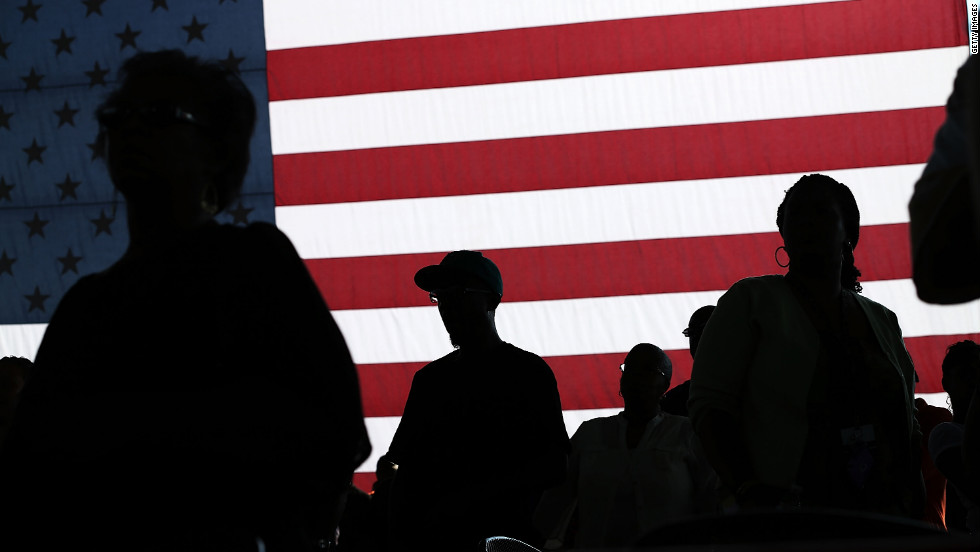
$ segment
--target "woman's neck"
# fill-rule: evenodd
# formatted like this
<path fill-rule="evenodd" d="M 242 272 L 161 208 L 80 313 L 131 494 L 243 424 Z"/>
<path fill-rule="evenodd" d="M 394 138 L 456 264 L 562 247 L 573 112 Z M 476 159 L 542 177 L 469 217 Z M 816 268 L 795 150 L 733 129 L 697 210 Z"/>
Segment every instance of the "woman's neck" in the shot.
<path fill-rule="evenodd" d="M 184 217 L 177 219 L 168 217 L 161 213 L 146 213 L 128 206 L 127 211 L 127 223 L 130 240 L 126 255 L 130 257 L 139 255 L 146 251 L 150 251 L 165 247 L 195 229 L 210 223 L 215 219 L 202 211 L 198 217 Z"/>
<path fill-rule="evenodd" d="M 799 288 L 808 296 L 818 300 L 828 300 L 833 299 L 839 296 L 842 290 L 840 278 L 840 270 L 809 271 L 795 270 L 791 267 L 786 276 L 791 283 Z"/>

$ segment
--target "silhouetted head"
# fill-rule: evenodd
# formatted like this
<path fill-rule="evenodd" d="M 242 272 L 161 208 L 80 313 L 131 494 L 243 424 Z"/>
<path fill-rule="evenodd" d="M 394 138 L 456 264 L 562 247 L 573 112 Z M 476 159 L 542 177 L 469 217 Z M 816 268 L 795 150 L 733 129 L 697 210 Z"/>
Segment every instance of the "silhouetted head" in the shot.
<path fill-rule="evenodd" d="M 659 402 L 669 387 L 672 374 L 672 364 L 668 356 L 657 346 L 647 343 L 640 343 L 631 349 L 621 366 L 620 392 L 624 399 L 627 415 L 648 418 L 659 412 Z"/>
<path fill-rule="evenodd" d="M 857 280 L 861 273 L 854 265 L 853 251 L 856 247 L 860 236 L 860 213 L 853 195 L 847 186 L 823 174 L 805 175 L 789 189 L 777 210 L 776 223 L 790 259 L 791 270 L 802 272 L 819 272 L 840 263 L 841 269 L 841 284 L 843 288 L 859 292 L 861 287 Z"/>
<path fill-rule="evenodd" d="M 949 346 L 942 364 L 942 387 L 949 395 L 954 415 L 958 419 L 965 416 L 969 406 L 980 375 L 980 345 L 971 340 L 964 340 Z"/>
<path fill-rule="evenodd" d="M 218 63 L 202 61 L 176 50 L 138 53 L 125 62 L 119 72 L 121 84 L 96 111 L 100 129 L 97 145 L 106 160 L 113 183 L 130 204 L 135 204 L 142 209 L 187 209 L 184 203 L 192 200 L 200 206 L 203 201 L 210 216 L 227 207 L 241 189 L 249 161 L 249 144 L 256 118 L 255 102 L 250 92 L 236 75 Z"/>
<path fill-rule="evenodd" d="M 702 334 L 707 323 L 715 307 L 712 304 L 698 308 L 691 316 L 689 322 L 688 327 L 683 330 L 683 334 L 689 339 L 689 348 L 692 358 L 694 357 Z"/>
<path fill-rule="evenodd" d="M 27 381 L 34 364 L 28 359 L 20 357 L 9 356 L 0 359 L 0 427 L 9 424 L 20 393 Z"/>
<path fill-rule="evenodd" d="M 430 300 L 437 304 L 441 318 L 454 346 L 464 347 L 469 344 L 479 341 L 491 331 L 495 337 L 494 313 L 502 298 L 503 287 L 501 273 L 494 263 L 479 252 L 462 250 L 449 253 L 439 264 L 424 267 L 417 272 L 414 279 L 418 287 L 429 292 Z"/>

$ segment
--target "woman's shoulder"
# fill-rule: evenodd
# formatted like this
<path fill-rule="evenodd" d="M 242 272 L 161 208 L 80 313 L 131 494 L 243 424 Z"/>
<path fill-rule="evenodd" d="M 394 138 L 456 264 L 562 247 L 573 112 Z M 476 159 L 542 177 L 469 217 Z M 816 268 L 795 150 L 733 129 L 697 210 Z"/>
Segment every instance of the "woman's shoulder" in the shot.
<path fill-rule="evenodd" d="M 102 295 L 108 279 L 107 275 L 111 269 L 111 268 L 99 272 L 86 275 L 80 278 L 67 290 L 62 298 L 59 302 L 55 312 L 56 316 L 61 311 L 62 313 L 81 303 L 84 303 L 90 300 L 95 300 Z"/>
<path fill-rule="evenodd" d="M 662 412 L 663 419 L 662 423 L 666 426 L 677 428 L 682 431 L 686 431 L 688 430 L 693 431 L 693 426 L 689 417 Z"/>
<path fill-rule="evenodd" d="M 620 436 L 625 430 L 626 421 L 622 413 L 615 415 L 595 418 L 582 422 L 572 435 L 569 441 L 573 454 L 587 454 L 606 450 L 617 447 L 620 442 Z"/>
<path fill-rule="evenodd" d="M 267 222 L 257 221 L 244 226 L 222 225 L 224 227 L 229 227 L 239 229 L 247 234 L 260 237 L 264 237 L 270 239 L 286 239 L 285 234 L 277 227 L 273 224 Z"/>
<path fill-rule="evenodd" d="M 859 293 L 851 291 L 846 291 L 853 296 L 855 300 L 867 314 L 873 326 L 882 327 L 882 325 L 886 327 L 891 327 L 894 331 L 899 324 L 897 315 L 887 307 Z"/>
<path fill-rule="evenodd" d="M 726 295 L 739 296 L 759 297 L 782 296 L 792 292 L 789 288 L 783 275 L 763 275 L 743 278 L 734 283 L 726 293 Z"/>
<path fill-rule="evenodd" d="M 686 443 L 693 439 L 695 435 L 693 425 L 689 417 L 663 413 L 663 418 L 661 423 L 663 427 L 664 433 L 675 435 L 678 440 Z"/>
<path fill-rule="evenodd" d="M 955 422 L 944 422 L 937 425 L 931 432 L 929 438 L 928 447 L 930 455 L 934 459 L 942 453 L 951 448 L 962 446 L 963 438 L 965 431 L 965 425 Z"/>
<path fill-rule="evenodd" d="M 771 274 L 743 278 L 732 285 L 732 288 L 742 288 L 755 290 L 762 289 L 783 288 L 785 285 L 785 275 Z"/>
<path fill-rule="evenodd" d="M 261 258 L 280 257 L 292 259 L 299 256 L 288 237 L 274 225 L 266 222 L 255 222 L 244 226 L 228 224 L 215 225 L 206 230 L 208 236 L 204 241 L 212 241 L 214 246 L 227 249 L 230 254 L 237 255 L 245 254 L 249 258 Z"/>
<path fill-rule="evenodd" d="M 594 418 L 582 422 L 572 436 L 573 441 L 590 440 L 590 437 L 603 433 L 606 428 L 617 427 L 626 423 L 625 419 L 622 412 L 613 415 Z"/>
<path fill-rule="evenodd" d="M 254 222 L 244 226 L 229 224 L 222 224 L 214 225 L 211 229 L 215 235 L 225 239 L 245 240 L 252 242 L 266 242 L 272 244 L 290 243 L 284 233 L 273 224 L 265 222 Z"/>
<path fill-rule="evenodd" d="M 891 314 L 894 317 L 894 313 L 889 308 L 865 296 L 860 293 L 848 290 L 844 292 L 851 294 L 859 304 L 861 304 L 869 309 L 883 313 Z"/>

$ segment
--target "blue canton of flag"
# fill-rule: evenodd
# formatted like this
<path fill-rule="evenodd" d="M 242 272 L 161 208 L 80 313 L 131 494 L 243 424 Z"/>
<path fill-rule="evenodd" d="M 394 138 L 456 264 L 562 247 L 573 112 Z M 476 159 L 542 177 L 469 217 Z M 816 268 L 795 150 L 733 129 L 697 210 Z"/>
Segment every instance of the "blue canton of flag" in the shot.
<path fill-rule="evenodd" d="M 34 354 L 18 344 L 16 327 L 47 323 L 63 295 L 82 275 L 106 269 L 123 254 L 128 244 L 125 204 L 112 187 L 105 166 L 93 149 L 98 127 L 93 112 L 115 85 L 118 70 L 124 60 L 138 52 L 174 48 L 202 58 L 214 59 L 239 72 L 256 99 L 258 120 L 251 151 L 251 163 L 240 200 L 219 216 L 219 221 L 237 224 L 274 220 L 274 209 L 261 0 L 216 0 L 189 2 L 178 0 L 15 0 L 0 7 L 0 204 L 0 322 L 5 328 L 0 354 Z"/>

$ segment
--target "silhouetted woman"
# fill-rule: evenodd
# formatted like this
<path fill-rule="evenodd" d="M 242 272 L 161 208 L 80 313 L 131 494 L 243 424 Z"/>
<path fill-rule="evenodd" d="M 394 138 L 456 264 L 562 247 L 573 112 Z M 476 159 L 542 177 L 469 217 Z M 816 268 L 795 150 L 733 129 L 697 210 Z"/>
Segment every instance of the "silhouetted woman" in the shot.
<path fill-rule="evenodd" d="M 958 530 L 976 534 L 980 531 L 980 468 L 968 462 L 964 454 L 963 445 L 967 422 L 967 415 L 977 394 L 977 388 L 980 381 L 980 345 L 970 340 L 966 340 L 953 344 L 948 348 L 942 364 L 942 387 L 948 393 L 953 414 L 953 421 L 939 424 L 933 430 L 928 443 L 930 453 L 936 466 L 953 488 L 947 488 L 948 517 L 947 524 L 951 530 Z"/>
<path fill-rule="evenodd" d="M 723 484 L 727 501 L 745 507 L 810 507 L 850 509 L 919 517 L 924 493 L 918 464 L 920 434 L 914 418 L 914 371 L 894 313 L 862 295 L 852 252 L 859 239 L 859 211 L 850 189 L 825 175 L 806 175 L 788 190 L 777 212 L 777 223 L 789 261 L 787 274 L 748 278 L 735 283 L 719 302 L 706 327 L 694 362 L 689 409 L 697 432 Z"/>
<path fill-rule="evenodd" d="M 97 111 L 101 145 L 113 184 L 125 199 L 131 245 L 110 269 L 82 278 L 63 298 L 47 329 L 2 458 L 6 473 L 18 473 L 17 513 L 22 528 L 39 526 L 49 545 L 138 549 L 255 549 L 259 537 L 269 550 L 310 548 L 316 538 L 327 536 L 352 472 L 369 451 L 355 370 L 342 336 L 320 294 L 288 239 L 270 224 L 254 224 L 244 228 L 217 224 L 213 218 L 237 196 L 249 161 L 249 143 L 256 116 L 254 99 L 237 76 L 215 63 L 205 63 L 175 50 L 138 54 L 122 65 L 120 86 Z"/>

